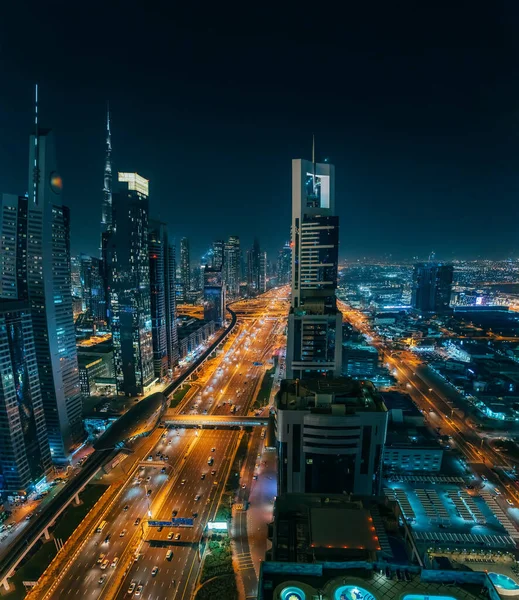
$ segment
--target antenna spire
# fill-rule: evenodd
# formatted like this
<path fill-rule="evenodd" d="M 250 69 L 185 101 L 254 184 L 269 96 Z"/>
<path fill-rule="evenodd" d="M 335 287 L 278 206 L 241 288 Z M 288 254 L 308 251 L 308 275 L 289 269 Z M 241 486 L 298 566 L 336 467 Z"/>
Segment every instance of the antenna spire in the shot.
<path fill-rule="evenodd" d="M 315 166 L 315 134 L 313 134 L 312 137 L 312 162 Z"/>

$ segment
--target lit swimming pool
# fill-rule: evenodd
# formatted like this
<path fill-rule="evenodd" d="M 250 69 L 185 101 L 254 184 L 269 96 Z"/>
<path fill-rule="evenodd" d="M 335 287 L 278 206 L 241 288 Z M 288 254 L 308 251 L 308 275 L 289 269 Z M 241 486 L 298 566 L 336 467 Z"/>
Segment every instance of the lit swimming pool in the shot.
<path fill-rule="evenodd" d="M 496 587 L 502 588 L 506 590 L 519 590 L 519 585 L 512 579 L 505 575 L 491 572 L 487 574 Z"/>
<path fill-rule="evenodd" d="M 375 600 L 374 596 L 369 592 L 363 588 L 352 585 L 348 585 L 346 586 L 342 586 L 336 589 L 335 593 L 334 600 Z"/>
<path fill-rule="evenodd" d="M 281 595 L 281 600 L 306 600 L 306 595 L 302 589 L 298 587 L 294 586 L 289 587 L 285 588 L 281 591 L 280 597 Z"/>

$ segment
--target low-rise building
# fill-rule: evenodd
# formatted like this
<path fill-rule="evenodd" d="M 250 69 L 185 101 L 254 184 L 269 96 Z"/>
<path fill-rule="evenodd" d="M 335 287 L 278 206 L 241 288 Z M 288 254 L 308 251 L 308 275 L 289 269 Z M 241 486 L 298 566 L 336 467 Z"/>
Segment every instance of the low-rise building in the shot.
<path fill-rule="evenodd" d="M 214 334 L 216 326 L 214 320 L 206 321 L 201 319 L 185 317 L 180 317 L 177 332 L 178 333 L 180 357 L 182 359 L 194 351 L 212 335 Z"/>

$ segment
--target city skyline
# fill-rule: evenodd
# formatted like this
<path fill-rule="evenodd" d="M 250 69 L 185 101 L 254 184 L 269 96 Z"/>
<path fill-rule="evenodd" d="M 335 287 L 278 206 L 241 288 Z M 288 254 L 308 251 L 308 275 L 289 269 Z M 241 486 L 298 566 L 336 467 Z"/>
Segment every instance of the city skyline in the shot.
<path fill-rule="evenodd" d="M 374 40 L 363 27 L 348 33 L 352 43 L 369 42 L 370 52 L 355 51 L 343 44 L 333 24 L 327 40 L 319 30 L 309 37 L 293 34 L 287 41 L 275 27 L 267 46 L 258 23 L 255 37 L 248 41 L 228 23 L 223 27 L 202 22 L 182 28 L 181 18 L 159 54 L 145 44 L 128 50 L 129 58 L 118 51 L 126 16 L 107 9 L 107 18 L 117 20 L 114 36 L 102 36 L 96 52 L 89 52 L 96 23 L 72 24 L 63 14 L 66 36 L 74 51 L 66 55 L 52 39 L 40 44 L 40 28 L 28 23 L 28 44 L 38 48 L 30 63 L 13 54 L 17 42 L 7 43 L 14 32 L 6 33 L 6 54 L 0 73 L 10 85 L 0 104 L 0 127 L 9 143 L 0 148 L 0 186 L 4 192 L 21 195 L 25 192 L 24 148 L 19 141 L 31 128 L 33 82 L 40 82 L 41 122 L 55 130 L 64 186 L 64 201 L 71 207 L 72 253 L 96 254 L 106 148 L 106 101 L 110 100 L 113 171 L 138 171 L 149 179 L 152 214 L 169 224 L 172 238 L 190 237 L 194 258 L 203 252 L 206 238 L 224 239 L 237 234 L 248 248 L 257 234 L 269 255 L 276 255 L 287 236 L 285 224 L 289 218 L 290 178 L 287 174 L 292 156 L 310 156 L 311 136 L 316 135 L 317 161 L 328 157 L 337 166 L 338 216 L 352 224 L 348 242 L 341 245 L 340 257 L 384 256 L 390 254 L 397 258 L 426 257 L 432 249 L 445 260 L 488 255 L 495 258 L 519 255 L 519 243 L 514 222 L 515 209 L 517 148 L 514 99 L 518 96 L 517 79 L 508 76 L 516 67 L 516 51 L 508 34 L 518 12 L 512 8 L 506 19 L 472 13 L 469 27 L 459 26 L 468 16 L 455 8 L 446 23 L 436 15 L 440 37 L 419 39 L 393 16 L 388 21 L 392 36 L 382 31 Z M 327 82 L 312 98 L 310 113 L 300 100 L 305 71 L 315 68 Z M 296 66 L 292 58 L 291 42 L 306 59 Z M 170 60 L 175 59 L 175 76 L 162 77 Z M 487 30 L 487 40 L 474 39 L 470 31 Z M 249 231 L 251 206 L 258 207 L 253 230 Z M 154 16 L 147 17 L 150 29 L 163 27 Z M 414 54 L 404 51 L 406 39 L 416 44 Z M 139 73 L 140 89 L 133 94 L 134 73 Z M 191 207 L 198 207 L 196 223 L 191 217 Z M 111 62 L 110 75 L 104 66 L 107 55 Z M 498 201 L 501 210 L 487 213 Z M 371 235 L 365 235 L 364 226 L 369 221 Z"/>

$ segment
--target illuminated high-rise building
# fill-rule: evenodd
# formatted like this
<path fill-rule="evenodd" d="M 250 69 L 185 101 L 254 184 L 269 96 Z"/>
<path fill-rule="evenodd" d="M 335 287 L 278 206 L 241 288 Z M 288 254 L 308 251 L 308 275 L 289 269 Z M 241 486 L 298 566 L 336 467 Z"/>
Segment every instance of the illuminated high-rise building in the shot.
<path fill-rule="evenodd" d="M 150 271 L 148 247 L 148 181 L 135 173 L 119 173 L 119 181 L 128 184 L 127 190 L 114 193 L 112 197 L 113 207 L 112 229 L 107 238 L 106 256 L 107 260 L 109 293 L 116 382 L 119 390 L 130 396 L 144 393 L 146 388 L 154 379 L 151 307 L 150 292 Z"/>
<path fill-rule="evenodd" d="M 28 198 L 4 193 L 2 200 L 2 208 L 0 215 L 0 298 L 13 299 L 27 299 L 27 226 Z"/>
<path fill-rule="evenodd" d="M 186 302 L 188 293 L 191 288 L 191 276 L 190 255 L 189 240 L 184 236 L 180 241 L 180 279 L 183 290 L 183 296 L 182 301 Z"/>
<path fill-rule="evenodd" d="M 435 262 L 419 263 L 414 266 L 412 296 L 412 307 L 423 313 L 434 313 L 441 314 L 449 311 L 453 279 L 453 266 Z"/>
<path fill-rule="evenodd" d="M 0 425 L 2 433 L 0 437 L 0 464 L 4 481 L 4 492 L 18 495 L 21 491 L 28 492 L 33 491 L 35 485 L 51 468 L 52 464 L 37 364 L 35 342 L 30 309 L 28 301 L 8 300 L 0 300 Z"/>
<path fill-rule="evenodd" d="M 41 391 L 51 453 L 54 461 L 65 461 L 73 449 L 83 439 L 82 409 L 71 292 L 70 231 L 70 210 L 62 204 L 61 195 L 63 187 L 57 168 L 53 135 L 51 131 L 39 129 L 36 122 L 36 132 L 30 139 L 29 178 L 30 186 L 27 221 L 27 286 L 32 318 Z"/>
<path fill-rule="evenodd" d="M 259 262 L 258 285 L 258 289 L 259 293 L 264 293 L 267 288 L 267 264 L 268 266 L 267 257 L 267 253 L 264 251 L 260 251 L 259 256 Z"/>
<path fill-rule="evenodd" d="M 289 313 L 286 370 L 288 379 L 300 379 L 341 375 L 342 315 L 337 309 L 335 291 L 337 286 L 338 266 L 338 218 L 335 214 L 335 186 L 333 165 L 295 158 L 292 162 L 292 305 Z"/>
<path fill-rule="evenodd" d="M 80 273 L 82 289 L 82 294 L 84 309 L 88 311 L 95 324 L 105 323 L 106 319 L 106 305 L 104 273 L 104 266 L 101 259 L 82 254 L 80 258 Z"/>
<path fill-rule="evenodd" d="M 238 236 L 230 236 L 228 240 L 225 244 L 224 251 L 225 255 L 224 262 L 224 270 L 225 274 L 224 279 L 228 296 L 233 299 L 239 297 L 241 278 L 241 261 L 240 242 Z"/>
<path fill-rule="evenodd" d="M 255 237 L 253 247 L 247 251 L 247 281 L 248 295 L 251 297 L 257 295 L 261 290 L 261 279 L 260 274 L 262 270 L 261 259 L 261 252 L 259 242 Z M 266 264 L 263 265 L 266 269 Z"/>
<path fill-rule="evenodd" d="M 112 152 L 110 114 L 109 108 L 107 108 L 106 129 L 106 139 L 105 160 L 104 175 L 103 196 L 102 205 L 101 228 L 102 233 L 110 230 L 112 223 L 112 165 L 111 156 Z"/>
<path fill-rule="evenodd" d="M 213 242 L 212 251 L 213 249 L 212 263 L 212 267 L 221 270 L 224 274 L 224 261 L 225 255 L 224 250 L 225 244 L 223 240 L 217 240 Z"/>
<path fill-rule="evenodd" d="M 174 247 L 169 243 L 166 223 L 151 220 L 149 224 L 148 242 L 149 246 L 150 270 L 151 311 L 152 321 L 153 357 L 155 377 L 164 378 L 169 370 L 178 364 L 178 341 L 175 315 L 176 309 L 174 283 L 175 264 L 174 255 Z"/>
<path fill-rule="evenodd" d="M 292 264 L 292 252 L 290 242 L 287 241 L 282 249 L 279 251 L 277 263 L 277 281 L 278 285 L 285 285 L 291 282 Z"/>
<path fill-rule="evenodd" d="M 218 326 L 222 325 L 225 318 L 225 287 L 223 280 L 221 269 L 206 266 L 204 270 L 204 318 L 215 322 Z"/>

